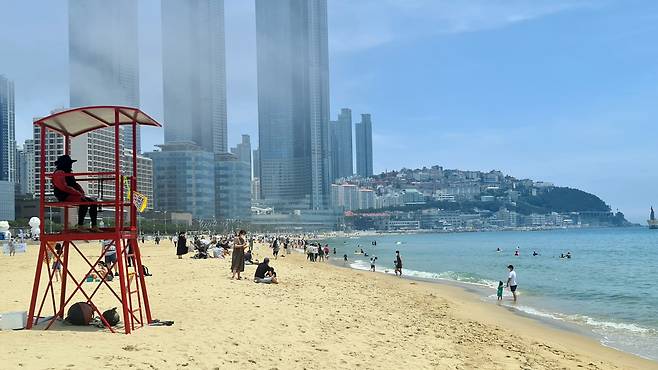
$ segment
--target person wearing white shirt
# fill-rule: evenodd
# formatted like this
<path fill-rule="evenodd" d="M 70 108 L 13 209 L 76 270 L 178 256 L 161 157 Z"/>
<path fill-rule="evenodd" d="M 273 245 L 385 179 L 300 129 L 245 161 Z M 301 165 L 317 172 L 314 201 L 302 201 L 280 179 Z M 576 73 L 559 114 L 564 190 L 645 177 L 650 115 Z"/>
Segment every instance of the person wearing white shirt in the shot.
<path fill-rule="evenodd" d="M 508 265 L 509 273 L 507 281 L 507 285 L 510 289 L 512 293 L 514 298 L 514 302 L 518 301 L 517 300 L 517 296 L 516 292 L 517 288 L 517 278 L 516 273 L 514 270 L 514 266 L 512 265 Z"/>

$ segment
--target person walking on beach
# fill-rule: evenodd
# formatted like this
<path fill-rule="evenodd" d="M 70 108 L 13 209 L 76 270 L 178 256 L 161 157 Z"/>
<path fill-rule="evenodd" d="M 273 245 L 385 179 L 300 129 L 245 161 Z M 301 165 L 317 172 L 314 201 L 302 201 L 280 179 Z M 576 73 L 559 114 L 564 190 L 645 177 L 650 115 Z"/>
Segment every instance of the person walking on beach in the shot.
<path fill-rule="evenodd" d="M 276 239 L 275 237 L 272 247 L 273 255 L 275 258 L 275 260 L 278 259 L 278 254 L 280 249 L 278 236 Z"/>
<path fill-rule="evenodd" d="M 186 245 L 186 241 L 185 234 L 184 232 L 180 232 L 178 236 L 178 240 L 174 243 L 176 248 L 177 252 L 178 259 L 182 259 L 182 256 L 187 253 L 188 253 L 188 249 Z"/>
<path fill-rule="evenodd" d="M 395 270 L 396 277 L 397 275 L 398 277 L 398 272 L 400 277 L 402 276 L 402 261 L 401 259 L 399 250 L 396 250 Z"/>
<path fill-rule="evenodd" d="M 514 302 L 518 301 L 517 300 L 517 292 L 516 294 L 517 286 L 517 276 L 513 265 L 508 265 L 509 273 L 507 281 L 507 287 L 509 287 L 513 295 Z"/>
<path fill-rule="evenodd" d="M 348 258 L 347 254 L 344 254 L 343 259 L 344 257 L 344 261 L 343 265 L 344 265 L 348 262 Z"/>
<path fill-rule="evenodd" d="M 499 281 L 499 285 L 497 289 L 497 299 L 498 301 L 502 301 L 503 293 L 503 282 L 501 281 Z"/>
<path fill-rule="evenodd" d="M 244 265 L 245 267 L 244 258 L 244 250 L 247 245 L 246 238 L 246 230 L 240 230 L 237 237 L 234 242 L 231 267 L 232 275 L 231 279 L 234 279 L 237 273 L 237 280 L 241 280 L 240 273 L 244 271 Z"/>
<path fill-rule="evenodd" d="M 375 265 L 377 258 L 376 256 L 375 256 L 370 259 L 371 264 L 370 268 L 371 266 L 371 271 L 374 272 L 375 272 Z"/>

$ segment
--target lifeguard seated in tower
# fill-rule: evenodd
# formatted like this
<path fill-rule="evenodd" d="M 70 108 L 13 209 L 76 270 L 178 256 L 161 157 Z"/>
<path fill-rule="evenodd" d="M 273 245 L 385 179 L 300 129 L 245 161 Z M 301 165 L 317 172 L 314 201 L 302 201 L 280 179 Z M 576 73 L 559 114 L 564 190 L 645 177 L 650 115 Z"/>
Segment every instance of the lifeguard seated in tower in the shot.
<path fill-rule="evenodd" d="M 77 183 L 73 175 L 65 175 L 72 173 L 72 164 L 77 161 L 72 159 L 69 155 L 63 155 L 58 157 L 55 162 L 56 170 L 53 174 L 52 179 L 54 194 L 57 199 L 62 202 L 95 202 L 95 199 L 85 196 L 85 193 L 81 186 Z M 97 216 L 98 208 L 96 204 L 90 205 L 82 204 L 78 206 L 78 218 L 77 229 L 81 231 L 92 231 L 96 232 L 100 231 L 97 226 Z M 91 229 L 84 228 L 84 220 L 88 211 L 91 219 Z"/>

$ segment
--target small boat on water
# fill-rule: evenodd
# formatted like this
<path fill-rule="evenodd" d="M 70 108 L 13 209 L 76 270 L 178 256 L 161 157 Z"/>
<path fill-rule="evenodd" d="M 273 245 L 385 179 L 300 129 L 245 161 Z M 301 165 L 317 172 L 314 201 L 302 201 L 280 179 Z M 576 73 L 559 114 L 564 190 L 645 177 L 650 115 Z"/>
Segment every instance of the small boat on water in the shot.
<path fill-rule="evenodd" d="M 650 229 L 658 229 L 658 220 L 655 219 L 655 215 L 654 212 L 653 207 L 651 207 L 650 218 L 647 222 L 649 226 Z"/>

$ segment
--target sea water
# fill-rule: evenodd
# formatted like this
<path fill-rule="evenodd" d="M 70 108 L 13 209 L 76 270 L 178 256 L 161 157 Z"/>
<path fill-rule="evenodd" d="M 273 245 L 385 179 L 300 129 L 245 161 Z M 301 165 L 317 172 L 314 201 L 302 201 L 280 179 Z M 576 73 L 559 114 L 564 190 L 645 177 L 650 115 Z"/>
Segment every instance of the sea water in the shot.
<path fill-rule="evenodd" d="M 331 248 L 336 248 L 336 260 L 347 254 L 351 268 L 370 270 L 370 257 L 377 256 L 376 268 L 380 272 L 393 274 L 395 251 L 399 250 L 403 259 L 404 275 L 408 277 L 442 281 L 449 280 L 469 285 L 482 294 L 482 299 L 494 303 L 496 299 L 495 290 L 499 281 L 506 282 L 510 263 L 517 273 L 519 302 L 512 305 L 510 292 L 505 290 L 505 304 L 516 311 L 564 326 L 581 329 L 595 336 L 602 344 L 658 361 L 658 230 L 637 227 L 631 228 L 576 229 L 524 232 L 490 232 L 384 235 L 332 239 L 327 241 Z M 369 256 L 354 254 L 362 248 Z M 571 252 L 572 258 L 568 259 L 559 256 Z M 513 256 L 517 247 L 521 256 Z M 533 257 L 533 250 L 540 254 Z"/>

